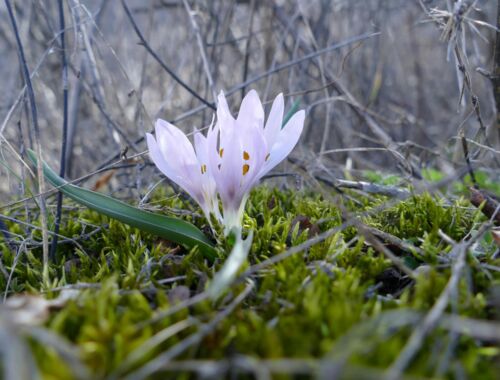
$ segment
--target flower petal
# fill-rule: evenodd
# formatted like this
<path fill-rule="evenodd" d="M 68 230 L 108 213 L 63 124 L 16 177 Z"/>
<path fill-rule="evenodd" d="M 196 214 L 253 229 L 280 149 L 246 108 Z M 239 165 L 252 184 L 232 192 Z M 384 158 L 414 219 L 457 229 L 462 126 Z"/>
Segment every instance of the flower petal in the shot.
<path fill-rule="evenodd" d="M 278 134 L 276 142 L 270 149 L 269 156 L 261 170 L 258 176 L 260 178 L 266 174 L 283 160 L 293 150 L 299 139 L 303 129 L 305 114 L 305 110 L 300 110 L 294 114 L 288 122 Z"/>
<path fill-rule="evenodd" d="M 189 187 L 189 184 L 187 184 L 185 179 L 181 176 L 179 174 L 177 170 L 178 168 L 169 164 L 160 148 L 160 147 L 156 140 L 152 134 L 146 133 L 147 143 L 150 157 L 158 169 L 166 176 L 171 180 L 176 183 L 183 188 Z"/>
<path fill-rule="evenodd" d="M 176 183 L 188 193 L 202 208 L 205 212 L 207 206 L 203 191 L 200 166 L 192 145 L 185 134 L 180 129 L 165 121 L 159 119 L 156 123 L 156 140 L 150 133 L 147 137 L 148 146 L 151 157 L 156 166 L 171 180 Z"/>
<path fill-rule="evenodd" d="M 283 121 L 284 109 L 284 100 L 283 95 L 284 94 L 280 93 L 273 102 L 269 116 L 265 125 L 264 135 L 269 148 L 274 144 L 279 133 L 281 129 Z"/>
<path fill-rule="evenodd" d="M 197 161 L 195 152 L 191 143 L 185 134 L 180 129 L 168 122 L 161 119 L 158 119 L 155 125 L 155 130 L 157 141 L 162 152 L 169 161 L 176 162 L 180 162 L 183 164 L 195 164 Z"/>
<path fill-rule="evenodd" d="M 228 136 L 230 136 L 235 126 L 236 121 L 231 114 L 225 97 L 223 92 L 221 91 L 218 96 L 217 113 L 217 127 L 221 142 L 224 140 L 228 140 Z"/>
<path fill-rule="evenodd" d="M 195 131 L 194 137 L 195 147 L 201 173 L 199 186 L 203 187 L 203 196 L 208 209 L 208 213 L 212 212 L 218 220 L 221 220 L 221 216 L 219 211 L 215 180 L 213 174 L 213 168 L 210 163 L 209 152 L 209 138 L 211 138 L 211 126 L 209 126 L 209 131 L 206 138 L 199 131 Z"/>
<path fill-rule="evenodd" d="M 208 153 L 208 141 L 206 137 L 201 134 L 197 129 L 194 133 L 194 140 L 195 150 L 198 161 L 200 165 L 200 171 L 207 171 L 210 170 L 209 164 Z M 203 170 L 203 165 L 207 165 L 206 166 L 205 170 Z"/>
<path fill-rule="evenodd" d="M 221 141 L 221 156 L 220 167 L 217 167 L 218 173 L 215 175 L 217 187 L 223 203 L 224 209 L 228 208 L 233 208 L 239 206 L 241 199 L 239 199 L 239 189 L 243 175 L 242 171 L 243 163 L 243 151 L 240 137 L 235 129 L 233 128 L 228 136 L 227 141 Z"/>
<path fill-rule="evenodd" d="M 220 132 L 219 123 L 217 122 L 208 130 L 206 138 L 207 140 L 207 148 L 208 160 L 211 172 L 215 174 L 219 171 L 218 167 L 221 162 L 220 152 L 219 145 L 219 138 Z"/>
<path fill-rule="evenodd" d="M 157 142 L 153 135 L 149 133 L 146 133 L 147 144 L 149 153 L 151 159 L 160 171 L 164 173 L 168 178 L 176 176 L 176 174 L 165 159 L 161 152 Z"/>
<path fill-rule="evenodd" d="M 249 192 L 259 179 L 258 176 L 264 164 L 269 149 L 261 129 L 255 126 L 246 129 L 246 130 L 240 133 L 243 148 L 242 157 L 244 158 L 243 162 L 244 168 L 242 166 L 242 173 L 246 172 L 242 178 L 240 189 L 240 196 L 242 199 L 244 195 Z"/>
<path fill-rule="evenodd" d="M 242 101 L 238 115 L 237 122 L 239 128 L 244 128 L 253 126 L 257 126 L 263 129 L 264 121 L 264 110 L 262 104 L 258 95 L 255 90 L 250 90 L 247 94 Z"/>
<path fill-rule="evenodd" d="M 232 126 L 232 122 L 236 121 L 235 120 L 231 114 L 227 101 L 223 92 L 224 91 L 221 91 L 218 96 L 217 101 L 217 118 L 218 122 L 223 124 L 224 125 Z"/>

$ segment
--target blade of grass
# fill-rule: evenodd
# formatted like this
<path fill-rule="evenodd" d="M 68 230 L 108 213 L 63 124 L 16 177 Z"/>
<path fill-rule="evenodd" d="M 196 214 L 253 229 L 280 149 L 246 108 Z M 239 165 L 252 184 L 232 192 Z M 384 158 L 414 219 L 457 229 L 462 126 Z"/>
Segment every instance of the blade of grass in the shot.
<path fill-rule="evenodd" d="M 290 119 L 297 111 L 299 107 L 301 101 L 301 97 L 298 97 L 293 103 L 290 109 L 285 115 L 283 119 L 282 125 L 282 129 Z"/>
<path fill-rule="evenodd" d="M 57 175 L 45 162 L 43 166 L 44 175 L 50 183 L 67 196 L 77 202 L 91 209 L 131 226 L 190 248 L 197 246 L 204 255 L 209 259 L 215 259 L 216 255 L 216 250 L 212 244 L 208 239 L 198 228 L 191 224 L 182 220 L 152 213 L 144 210 L 138 209 L 121 201 L 111 198 L 111 197 L 70 184 L 62 178 Z M 32 150 L 28 150 L 27 152 L 30 159 L 35 165 L 37 162 L 35 154 Z"/>

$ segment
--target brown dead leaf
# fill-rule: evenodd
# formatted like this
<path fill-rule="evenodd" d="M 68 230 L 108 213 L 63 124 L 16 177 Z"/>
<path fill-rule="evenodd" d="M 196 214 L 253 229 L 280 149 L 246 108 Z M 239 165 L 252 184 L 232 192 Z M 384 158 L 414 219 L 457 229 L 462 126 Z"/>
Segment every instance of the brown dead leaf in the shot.
<path fill-rule="evenodd" d="M 104 174 L 98 178 L 94 185 L 92 189 L 94 191 L 98 191 L 108 184 L 111 179 L 115 173 L 117 171 L 115 170 L 110 170 L 110 171 Z"/>

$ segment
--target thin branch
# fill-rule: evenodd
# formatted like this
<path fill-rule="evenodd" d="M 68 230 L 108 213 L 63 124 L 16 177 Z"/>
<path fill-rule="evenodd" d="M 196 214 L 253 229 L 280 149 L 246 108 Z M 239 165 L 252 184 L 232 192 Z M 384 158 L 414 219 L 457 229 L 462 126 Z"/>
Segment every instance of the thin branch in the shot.
<path fill-rule="evenodd" d="M 167 66 L 150 46 L 147 42 L 143 36 L 134 19 L 125 1 L 126 0 L 121 0 L 121 2 L 126 14 L 132 25 L 134 30 L 141 41 L 141 43 L 152 56 L 162 67 L 165 71 L 171 75 L 174 80 L 178 83 L 192 95 L 203 103 L 208 107 L 214 110 L 216 109 L 215 105 L 209 102 L 203 98 L 195 91 L 190 87 L 181 79 L 178 76 L 174 71 Z"/>
<path fill-rule="evenodd" d="M 365 228 L 364 224 L 360 222 L 356 222 L 356 226 L 361 235 L 364 235 L 365 239 L 369 243 L 373 246 L 375 250 L 381 253 L 385 256 L 402 272 L 412 279 L 416 278 L 415 274 L 411 268 L 407 267 L 401 259 L 393 253 L 384 245 L 381 242 L 370 230 L 371 229 Z"/>
<path fill-rule="evenodd" d="M 401 198 L 405 198 L 410 195 L 410 191 L 404 188 L 393 186 L 382 185 L 378 184 L 361 181 L 352 181 L 348 180 L 336 179 L 335 182 L 336 187 L 343 188 L 355 189 L 360 190 L 367 193 L 375 194 L 379 194 L 394 197 Z"/>
<path fill-rule="evenodd" d="M 249 21 L 248 38 L 245 47 L 245 51 L 243 71 L 243 75 L 242 80 L 244 83 L 247 79 L 249 66 L 250 56 L 250 47 L 252 39 L 253 34 L 252 30 L 253 30 L 254 19 L 256 4 L 256 0 L 250 0 L 250 17 Z M 241 87 L 241 97 L 243 98 L 245 94 L 245 87 Z"/>
<path fill-rule="evenodd" d="M 226 95 L 230 95 L 249 85 L 258 81 L 268 76 L 289 68 L 301 63 L 312 59 L 324 54 L 341 48 L 352 44 L 358 42 L 366 40 L 381 34 L 380 32 L 374 32 L 372 33 L 367 33 L 363 34 L 353 37 L 341 42 L 334 44 L 322 49 L 315 51 L 298 58 L 277 66 L 274 68 L 257 75 L 234 87 L 227 91 Z"/>
<path fill-rule="evenodd" d="M 217 98 L 217 94 L 215 88 L 214 80 L 213 80 L 205 48 L 205 45 L 197 22 L 194 16 L 194 12 L 191 9 L 187 0 L 183 0 L 184 6 L 189 17 L 191 22 L 191 25 L 195 33 L 199 49 L 202 59 L 205 72 L 210 90 L 212 94 L 213 99 L 216 100 Z"/>
<path fill-rule="evenodd" d="M 62 75 L 63 101 L 63 114 L 62 137 L 61 147 L 60 166 L 59 174 L 61 178 L 65 178 L 66 166 L 66 158 L 68 127 L 68 71 L 65 48 L 65 23 L 63 2 L 62 0 L 58 0 L 59 21 L 61 30 L 60 37 L 61 53 Z M 56 249 L 58 241 L 57 237 L 59 233 L 60 227 L 62 208 L 63 193 L 59 191 L 57 195 L 57 204 L 55 224 L 55 228 L 54 230 L 55 234 L 50 247 L 50 256 L 52 260 L 55 260 Z"/>
<path fill-rule="evenodd" d="M 18 54 L 24 80 L 26 85 L 31 112 L 31 116 L 35 137 L 35 146 L 38 164 L 37 167 L 37 174 L 40 194 L 39 197 L 39 202 L 41 213 L 40 217 L 42 226 L 43 252 L 44 276 L 44 280 L 48 280 L 48 258 L 49 253 L 48 236 L 47 215 L 45 201 L 43 194 L 45 189 L 45 183 L 42 168 L 42 154 L 40 140 L 40 130 L 39 128 L 35 96 L 27 63 L 25 57 L 23 46 L 20 38 L 16 21 L 12 8 L 10 0 L 5 0 L 5 4 L 8 12 L 9 17 L 15 37 L 18 50 Z"/>

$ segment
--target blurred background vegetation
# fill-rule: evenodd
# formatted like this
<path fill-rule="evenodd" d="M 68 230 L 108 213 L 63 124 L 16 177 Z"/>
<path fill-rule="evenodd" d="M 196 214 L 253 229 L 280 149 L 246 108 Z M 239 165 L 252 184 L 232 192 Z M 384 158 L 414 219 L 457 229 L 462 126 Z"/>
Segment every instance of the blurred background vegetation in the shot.
<path fill-rule="evenodd" d="M 230 102 L 234 107 L 249 88 L 257 89 L 264 101 L 270 102 L 279 92 L 285 93 L 288 106 L 300 96 L 300 105 L 308 111 L 304 134 L 296 153 L 311 169 L 332 177 L 362 169 L 395 171 L 404 176 L 419 178 L 422 168 L 430 166 L 449 174 L 464 162 L 459 137 L 461 132 L 474 141 L 472 158 L 485 164 L 498 163 L 498 152 L 480 145 L 498 146 L 499 129 L 496 124 L 495 100 L 491 76 L 494 70 L 496 1 L 410 1 L 404 0 L 266 1 L 250 0 L 196 1 L 187 6 L 182 0 L 127 1 L 128 17 L 121 1 L 93 0 L 67 0 L 65 4 L 65 33 L 68 68 L 68 136 L 66 154 L 66 174 L 73 179 L 88 174 L 110 162 L 126 149 L 129 155 L 145 152 L 144 133 L 151 130 L 158 116 L 173 122 L 188 131 L 206 126 L 214 113 L 183 87 L 165 69 L 165 65 L 200 97 L 211 103 L 219 90 L 231 93 Z M 13 1 L 21 39 L 33 81 L 40 128 L 40 141 L 44 158 L 55 167 L 59 166 L 62 134 L 63 92 L 59 20 L 57 1 Z M 3 90 L 0 95 L 0 152 L 2 157 L 0 199 L 5 201 L 23 191 L 19 186 L 26 174 L 20 159 L 35 140 L 14 38 L 5 8 L 0 5 L 0 79 Z M 144 167 L 146 156 L 141 154 L 131 168 L 121 169 L 108 184 L 115 190 L 124 186 L 132 190 L 148 172 Z M 299 62 L 301 57 L 342 42 L 344 46 Z M 163 65 L 149 53 L 133 28 L 133 20 L 146 43 Z M 380 34 L 352 43 L 355 37 L 372 32 Z"/>

